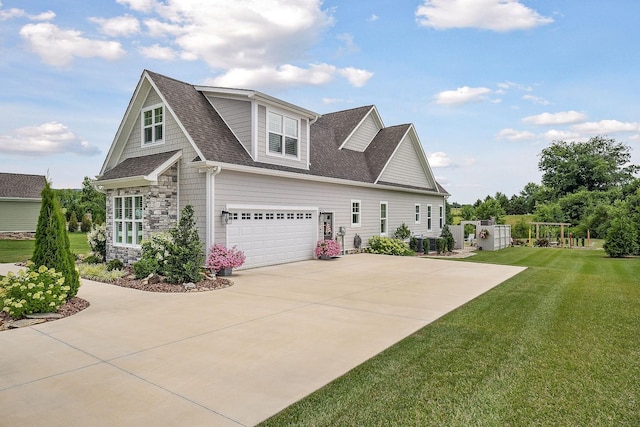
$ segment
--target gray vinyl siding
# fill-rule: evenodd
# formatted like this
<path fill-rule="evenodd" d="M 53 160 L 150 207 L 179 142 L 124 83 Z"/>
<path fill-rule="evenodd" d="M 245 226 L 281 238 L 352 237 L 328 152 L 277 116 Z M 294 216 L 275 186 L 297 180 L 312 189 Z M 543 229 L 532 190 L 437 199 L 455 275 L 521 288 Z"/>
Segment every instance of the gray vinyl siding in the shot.
<path fill-rule="evenodd" d="M 0 200 L 0 232 L 35 232 L 36 230 L 41 204 L 41 200 Z"/>
<path fill-rule="evenodd" d="M 317 208 L 322 212 L 334 212 L 334 230 L 341 226 L 346 227 L 345 250 L 353 249 L 353 241 L 355 234 L 359 234 L 365 246 L 370 237 L 380 234 L 380 201 L 388 201 L 388 233 L 389 237 L 404 222 L 414 234 L 437 237 L 440 233 L 436 217 L 432 231 L 428 233 L 425 212 L 427 203 L 435 206 L 444 205 L 444 198 L 440 196 L 429 196 L 416 193 L 325 183 L 259 175 L 223 170 L 215 179 L 215 211 L 216 215 L 230 204 L 281 206 L 289 206 Z M 351 227 L 351 203 L 353 199 L 361 201 L 361 227 Z M 226 226 L 220 222 L 218 218 L 214 218 L 215 232 L 215 242 L 226 243 Z M 423 208 L 423 219 L 420 225 L 415 224 L 415 203 L 420 203 Z"/>
<path fill-rule="evenodd" d="M 251 121 L 251 103 L 247 101 L 236 100 L 224 98 L 208 97 L 209 100 L 216 109 L 223 119 L 248 152 L 251 153 L 252 136 Z"/>
<path fill-rule="evenodd" d="M 355 151 L 364 152 L 367 147 L 379 131 L 380 128 L 371 114 L 370 113 L 367 117 L 347 141 L 343 148 L 349 149 Z"/>
<path fill-rule="evenodd" d="M 178 197 L 180 209 L 184 208 L 187 204 L 193 205 L 201 239 L 205 239 L 206 213 L 206 174 L 199 172 L 197 168 L 193 166 L 192 162 L 198 155 L 173 116 L 170 113 L 165 107 L 165 125 L 164 144 L 141 147 L 141 116 L 139 110 L 137 115 L 138 119 L 128 139 L 120 161 L 130 157 L 136 157 L 166 152 L 181 149 L 183 154 L 179 162 L 179 193 Z M 161 99 L 152 89 L 143 105 L 143 108 L 160 103 Z"/>
<path fill-rule="evenodd" d="M 419 159 L 421 154 L 417 152 L 409 135 L 406 135 L 398 149 L 387 166 L 379 180 L 379 181 L 430 188 L 435 188 L 434 182 L 428 177 L 428 173 L 423 166 Z"/>
<path fill-rule="evenodd" d="M 299 119 L 299 160 L 292 158 L 283 157 L 271 155 L 267 155 L 267 147 L 266 143 L 267 137 L 267 129 L 266 125 L 267 115 L 267 110 L 265 106 L 260 105 L 258 108 L 258 146 L 257 161 L 267 163 L 306 169 L 308 152 L 307 148 L 307 138 L 309 122 L 305 119 Z M 295 115 L 287 114 L 290 117 L 295 118 Z M 282 111 L 274 110 L 277 113 L 282 113 Z"/>

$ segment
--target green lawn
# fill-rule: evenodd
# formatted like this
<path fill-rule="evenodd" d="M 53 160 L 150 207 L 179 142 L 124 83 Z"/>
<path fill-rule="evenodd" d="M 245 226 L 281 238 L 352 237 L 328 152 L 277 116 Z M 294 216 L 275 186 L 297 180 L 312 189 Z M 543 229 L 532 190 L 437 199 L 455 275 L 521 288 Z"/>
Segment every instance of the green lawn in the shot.
<path fill-rule="evenodd" d="M 597 425 L 640 426 L 640 259 L 608 259 L 602 251 L 589 251 L 515 247 L 496 252 L 483 252 L 466 261 L 528 266 L 529 269 L 419 331 L 267 421 L 262 425 L 365 426 L 446 426 Z"/>
<path fill-rule="evenodd" d="M 31 258 L 34 250 L 35 240 L 0 240 L 0 263 L 8 263 L 25 261 Z M 85 233 L 75 232 L 77 233 L 69 233 L 71 251 L 77 254 L 87 254 L 90 250 Z"/>

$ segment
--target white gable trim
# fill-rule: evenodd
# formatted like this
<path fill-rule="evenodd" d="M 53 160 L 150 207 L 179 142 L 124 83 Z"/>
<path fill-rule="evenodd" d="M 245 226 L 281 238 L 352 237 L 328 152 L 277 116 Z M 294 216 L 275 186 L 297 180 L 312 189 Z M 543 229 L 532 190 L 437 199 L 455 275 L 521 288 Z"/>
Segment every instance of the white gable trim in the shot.
<path fill-rule="evenodd" d="M 146 99 L 152 89 L 156 91 L 166 109 L 172 116 L 200 158 L 204 159 L 203 155 L 173 110 L 146 71 L 144 71 L 140 79 L 128 106 L 123 119 L 120 124 L 99 175 L 103 175 L 106 171 L 106 167 L 110 164 L 113 157 L 115 156 L 116 164 L 119 163 L 129 137 L 134 127 L 137 120 L 140 120 L 140 115 L 141 109 L 135 109 L 138 111 L 133 111 L 137 100 L 142 96 Z M 144 92 L 145 82 L 149 85 Z"/>
<path fill-rule="evenodd" d="M 385 128 L 381 117 L 377 110 L 375 104 L 363 117 L 360 122 L 356 125 L 352 131 L 339 146 L 339 150 L 343 149 L 347 143 L 362 125 L 367 118 L 372 114 L 374 119 L 379 125 L 380 129 Z"/>
<path fill-rule="evenodd" d="M 109 180 L 99 181 L 98 185 L 104 189 L 109 189 L 127 187 L 145 186 L 150 185 L 157 184 L 159 176 L 165 172 L 177 162 L 182 156 L 182 149 L 173 155 L 168 159 L 147 175 L 141 175 L 129 177 L 119 178 Z"/>
<path fill-rule="evenodd" d="M 219 166 L 225 170 L 229 170 L 255 174 L 258 175 L 264 175 L 302 180 L 353 186 L 396 191 L 438 196 L 444 197 L 445 195 L 436 189 L 432 191 L 406 187 L 349 180 L 345 179 L 326 177 L 279 170 L 240 165 L 234 164 L 209 161 L 200 161 L 198 162 L 193 162 L 193 165 L 200 168 L 214 167 Z"/>
<path fill-rule="evenodd" d="M 376 184 L 384 174 L 392 160 L 407 137 L 409 137 L 414 147 L 417 151 L 419 155 L 419 160 L 428 179 L 434 186 L 437 190 L 437 183 L 434 176 L 423 148 L 413 124 L 411 124 L 398 143 L 393 152 L 385 164 L 380 173 L 375 180 Z"/>

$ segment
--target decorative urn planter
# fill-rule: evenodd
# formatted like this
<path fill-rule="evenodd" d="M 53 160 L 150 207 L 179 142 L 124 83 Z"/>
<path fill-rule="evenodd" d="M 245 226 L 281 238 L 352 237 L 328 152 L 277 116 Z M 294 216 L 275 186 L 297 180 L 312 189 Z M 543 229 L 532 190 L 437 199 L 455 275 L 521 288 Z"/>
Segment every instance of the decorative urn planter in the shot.
<path fill-rule="evenodd" d="M 227 277 L 232 275 L 233 268 L 226 268 L 216 271 L 216 276 L 219 277 Z"/>

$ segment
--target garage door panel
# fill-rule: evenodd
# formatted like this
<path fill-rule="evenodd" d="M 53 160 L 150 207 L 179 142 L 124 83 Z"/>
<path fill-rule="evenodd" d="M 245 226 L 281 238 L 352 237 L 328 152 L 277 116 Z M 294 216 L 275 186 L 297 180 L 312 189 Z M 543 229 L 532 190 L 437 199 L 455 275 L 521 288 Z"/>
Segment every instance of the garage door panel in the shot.
<path fill-rule="evenodd" d="M 315 244 L 317 223 L 316 211 L 296 211 L 271 209 L 267 210 L 242 210 L 234 211 L 237 219 L 227 225 L 227 246 L 235 246 L 244 251 L 246 258 L 245 267 L 254 267 L 303 260 L 312 258 Z"/>

